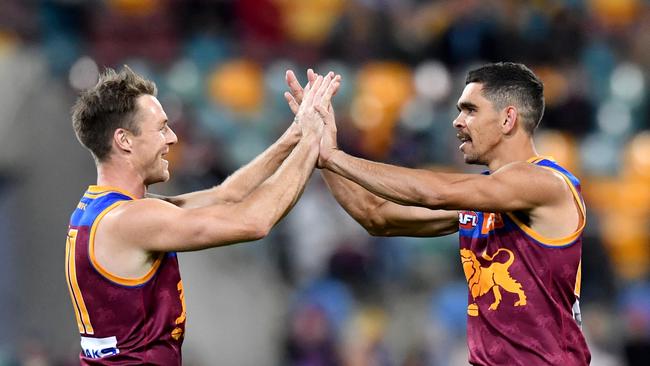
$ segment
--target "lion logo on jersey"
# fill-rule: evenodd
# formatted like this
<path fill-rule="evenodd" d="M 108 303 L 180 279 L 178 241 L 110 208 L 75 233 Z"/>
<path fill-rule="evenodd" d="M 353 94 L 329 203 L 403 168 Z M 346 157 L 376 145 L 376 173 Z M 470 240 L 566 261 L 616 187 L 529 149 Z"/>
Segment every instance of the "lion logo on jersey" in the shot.
<path fill-rule="evenodd" d="M 505 252 L 509 254 L 509 258 L 505 263 L 495 262 L 491 263 L 488 267 L 482 267 L 479 261 L 471 250 L 465 249 L 460 250 L 462 266 L 467 279 L 469 289 L 472 296 L 475 299 L 486 294 L 488 291 L 492 290 L 495 299 L 488 309 L 493 310 L 497 310 L 502 299 L 500 288 L 512 293 L 517 294 L 519 298 L 513 306 L 522 306 L 526 305 L 526 295 L 522 288 L 521 284 L 511 277 L 509 272 L 509 268 L 514 261 L 515 256 L 510 250 L 503 248 L 499 248 L 491 257 L 484 252 L 482 258 L 490 261 L 501 252 Z M 468 315 L 473 316 L 478 316 L 478 306 L 475 302 L 468 306 Z"/>

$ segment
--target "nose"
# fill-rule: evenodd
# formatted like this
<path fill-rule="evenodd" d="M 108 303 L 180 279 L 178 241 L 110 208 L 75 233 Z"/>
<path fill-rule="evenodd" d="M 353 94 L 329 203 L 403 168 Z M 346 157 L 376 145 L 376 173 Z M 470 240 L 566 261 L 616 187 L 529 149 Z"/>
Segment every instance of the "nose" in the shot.
<path fill-rule="evenodd" d="M 462 117 L 462 113 L 459 113 L 457 117 L 453 120 L 452 125 L 455 129 L 461 129 L 464 125 L 464 121 Z"/>
<path fill-rule="evenodd" d="M 168 145 L 172 145 L 178 142 L 178 140 L 177 136 L 174 131 L 170 128 L 168 130 L 168 136 L 167 143 Z"/>

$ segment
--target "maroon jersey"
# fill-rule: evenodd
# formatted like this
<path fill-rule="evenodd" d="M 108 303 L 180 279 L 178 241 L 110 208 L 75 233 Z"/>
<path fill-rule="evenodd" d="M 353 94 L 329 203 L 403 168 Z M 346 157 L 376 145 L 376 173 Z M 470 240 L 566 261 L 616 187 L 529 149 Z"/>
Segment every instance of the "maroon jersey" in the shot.
<path fill-rule="evenodd" d="M 110 273 L 97 262 L 94 251 L 94 238 L 97 226 L 104 215 L 114 208 L 134 198 L 127 193 L 108 187 L 90 186 L 81 199 L 70 220 L 66 245 L 65 269 L 68 286 L 81 338 L 81 348 L 80 361 L 82 365 L 181 365 L 181 349 L 185 326 L 185 309 L 183 288 L 175 253 L 161 253 L 147 274 L 137 279 L 123 278 Z"/>
<path fill-rule="evenodd" d="M 467 334 L 470 364 L 479 365 L 588 365 L 591 357 L 580 326 L 579 303 L 582 237 L 585 221 L 585 207 L 580 192 L 580 184 L 576 177 L 551 160 L 544 158 L 534 158 L 528 162 L 560 173 L 570 187 L 581 215 L 579 228 L 572 234 L 564 238 L 546 238 L 534 231 L 514 213 L 493 213 L 469 211 L 459 212 L 461 262 L 469 286 Z"/>

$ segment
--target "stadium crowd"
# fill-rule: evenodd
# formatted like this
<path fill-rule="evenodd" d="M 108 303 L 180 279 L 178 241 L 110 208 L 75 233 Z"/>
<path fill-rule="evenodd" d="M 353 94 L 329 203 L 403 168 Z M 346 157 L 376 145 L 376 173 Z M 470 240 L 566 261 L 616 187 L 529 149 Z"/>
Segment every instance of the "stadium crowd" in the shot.
<path fill-rule="evenodd" d="M 172 194 L 215 185 L 274 141 L 293 118 L 283 97 L 285 69 L 295 69 L 304 83 L 308 66 L 322 72 L 333 70 L 343 76 L 342 86 L 334 101 L 341 145 L 355 155 L 406 166 L 467 171 L 458 150 L 452 123 L 467 69 L 491 61 L 513 61 L 527 63 L 545 83 L 546 112 L 535 138 L 543 153 L 554 157 L 581 177 L 589 214 L 583 249 L 582 301 L 584 329 L 593 354 L 593 365 L 650 365 L 650 2 L 646 0 L 432 1 L 410 0 L 52 0 L 34 1 L 2 0 L 0 7 L 0 164 L 0 233 L 8 240 L 0 258 L 16 259 L 0 271 L 1 319 L 18 338 L 0 334 L 0 365 L 73 365 L 78 351 L 73 328 L 61 272 L 38 274 L 60 280 L 62 319 L 25 327 L 10 314 L 24 302 L 19 280 L 25 238 L 11 229 L 14 218 L 10 193 L 26 179 L 24 169 L 36 169 L 14 141 L 13 131 L 20 128 L 46 132 L 43 123 L 53 124 L 71 136 L 68 109 L 78 92 L 94 84 L 103 66 L 117 67 L 126 64 L 158 83 L 159 97 L 181 142 L 170 151 L 172 181 L 152 190 Z M 188 286 L 188 334 L 185 357 L 188 365 L 230 364 L 335 365 L 456 365 L 465 362 L 466 282 L 458 262 L 457 236 L 424 239 L 371 237 L 338 208 L 317 173 L 298 204 L 268 239 L 207 255 L 180 257 L 201 287 L 194 294 Z M 268 315 L 248 320 L 226 319 L 211 307 L 222 293 L 257 305 L 233 303 Z M 208 354 L 220 338 L 221 320 L 231 329 L 241 326 L 249 343 L 235 346 L 230 359 Z M 62 253 L 65 217 L 59 227 L 41 228 L 47 241 L 30 244 L 35 256 L 40 246 L 57 247 L 51 253 Z M 56 114 L 46 105 L 29 115 L 30 101 L 47 91 L 58 90 Z M 67 179 L 74 193 L 90 182 Z M 41 327 L 55 327 L 56 331 L 33 331 Z M 62 254 L 52 260 L 62 267 Z"/>

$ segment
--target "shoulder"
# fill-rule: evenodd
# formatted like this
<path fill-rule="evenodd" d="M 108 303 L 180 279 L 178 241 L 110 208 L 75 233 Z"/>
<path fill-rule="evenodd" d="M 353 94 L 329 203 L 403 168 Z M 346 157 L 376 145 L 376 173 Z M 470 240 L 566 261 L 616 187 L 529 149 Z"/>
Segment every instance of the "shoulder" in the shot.
<path fill-rule="evenodd" d="M 523 161 L 508 163 L 494 172 L 489 176 L 493 177 L 509 179 L 518 179 L 529 183 L 536 184 L 538 183 L 552 186 L 557 185 L 558 189 L 562 185 L 564 185 L 564 179 L 561 173 L 553 169 L 546 167 Z"/>
<path fill-rule="evenodd" d="M 127 227 L 133 224 L 139 224 L 152 223 L 156 221 L 164 220 L 167 215 L 172 214 L 180 209 L 176 206 L 166 201 L 154 198 L 144 198 L 128 201 L 124 201 L 109 212 L 107 212 L 103 221 L 104 226 L 114 226 Z"/>
<path fill-rule="evenodd" d="M 495 180 L 509 182 L 511 186 L 530 193 L 538 203 L 548 203 L 566 198 L 571 192 L 570 188 L 562 174 L 556 170 L 524 161 L 508 163 L 489 176 Z"/>

